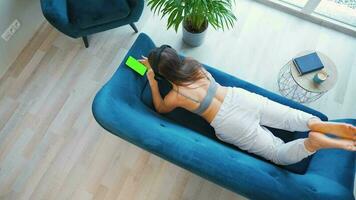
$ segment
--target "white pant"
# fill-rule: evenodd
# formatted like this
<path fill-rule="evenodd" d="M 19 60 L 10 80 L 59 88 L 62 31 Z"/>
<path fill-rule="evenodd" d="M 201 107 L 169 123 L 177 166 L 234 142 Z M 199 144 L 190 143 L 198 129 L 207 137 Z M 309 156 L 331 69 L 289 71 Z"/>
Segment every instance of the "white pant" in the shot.
<path fill-rule="evenodd" d="M 308 120 L 316 117 L 312 115 L 272 101 L 267 98 L 240 88 L 232 87 L 228 87 L 228 91 L 219 111 L 211 123 L 211 125 L 215 130 L 216 136 L 222 141 L 233 144 L 241 149 L 260 156 L 277 164 L 286 165 L 296 163 L 314 153 L 307 150 L 304 145 L 304 139 L 299 139 L 286 143 L 279 138 L 274 136 L 265 126 L 291 131 L 309 131 L 307 124 Z"/>

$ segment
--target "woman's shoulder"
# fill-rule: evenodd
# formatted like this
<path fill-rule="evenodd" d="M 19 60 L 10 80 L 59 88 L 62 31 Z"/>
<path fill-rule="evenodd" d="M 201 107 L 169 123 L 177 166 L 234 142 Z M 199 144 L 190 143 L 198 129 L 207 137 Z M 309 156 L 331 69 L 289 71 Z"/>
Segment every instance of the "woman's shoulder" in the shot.
<path fill-rule="evenodd" d="M 202 67 L 203 73 L 205 73 L 206 76 L 210 78 L 208 79 L 212 79 L 215 80 L 213 76 L 211 74 L 206 68 Z"/>

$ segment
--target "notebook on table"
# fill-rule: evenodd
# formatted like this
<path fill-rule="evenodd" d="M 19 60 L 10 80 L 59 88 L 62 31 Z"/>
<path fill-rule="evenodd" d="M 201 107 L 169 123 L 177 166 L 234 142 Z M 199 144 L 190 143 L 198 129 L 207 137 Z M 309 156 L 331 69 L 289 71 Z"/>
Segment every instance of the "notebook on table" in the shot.
<path fill-rule="evenodd" d="M 319 70 L 324 68 L 324 66 L 316 52 L 315 52 L 313 53 L 312 53 L 299 57 L 293 59 L 293 62 L 296 67 L 296 68 L 300 75 L 302 75 Z"/>

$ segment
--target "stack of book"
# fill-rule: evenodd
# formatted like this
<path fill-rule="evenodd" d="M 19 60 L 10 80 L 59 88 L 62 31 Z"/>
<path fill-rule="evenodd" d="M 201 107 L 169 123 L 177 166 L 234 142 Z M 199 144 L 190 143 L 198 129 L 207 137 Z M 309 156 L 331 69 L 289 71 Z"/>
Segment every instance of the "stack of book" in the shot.
<path fill-rule="evenodd" d="M 296 68 L 300 75 L 302 75 L 319 70 L 324 68 L 324 66 L 316 52 L 312 53 L 299 57 L 293 59 L 293 62 Z"/>

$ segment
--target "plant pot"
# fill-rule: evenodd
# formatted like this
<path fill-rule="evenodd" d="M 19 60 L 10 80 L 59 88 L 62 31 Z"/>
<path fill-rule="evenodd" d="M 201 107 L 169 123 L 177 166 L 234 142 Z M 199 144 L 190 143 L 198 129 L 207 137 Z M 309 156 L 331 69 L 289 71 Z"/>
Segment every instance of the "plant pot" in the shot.
<path fill-rule="evenodd" d="M 194 47 L 200 46 L 203 42 L 207 31 L 207 25 L 206 27 L 202 32 L 196 33 L 191 32 L 187 30 L 185 26 L 182 26 L 183 34 L 183 41 L 187 44 Z"/>

